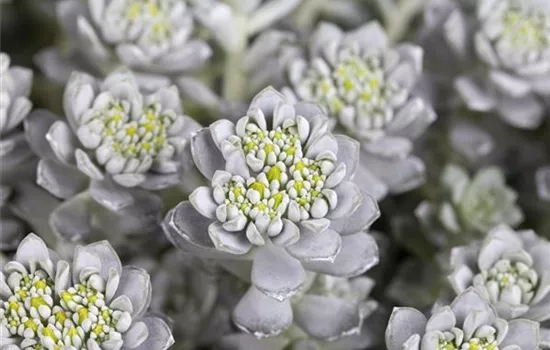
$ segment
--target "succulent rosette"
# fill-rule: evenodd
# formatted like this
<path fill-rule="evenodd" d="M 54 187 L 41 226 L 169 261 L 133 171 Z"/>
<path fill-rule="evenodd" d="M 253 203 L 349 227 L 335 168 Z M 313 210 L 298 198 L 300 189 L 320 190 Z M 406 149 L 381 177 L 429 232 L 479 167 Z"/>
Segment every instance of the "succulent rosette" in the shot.
<path fill-rule="evenodd" d="M 458 166 L 450 164 L 445 167 L 441 176 L 441 197 L 434 201 L 422 201 L 414 213 L 434 240 L 445 240 L 457 242 L 462 242 L 472 238 L 485 236 L 488 231 L 499 224 L 506 224 L 516 228 L 523 220 L 523 213 L 517 204 L 517 193 L 511 188 L 507 186 L 502 169 L 495 167 L 488 167 L 480 169 L 471 179 L 466 170 Z"/>
<path fill-rule="evenodd" d="M 386 192 L 397 193 L 408 191 L 424 182 L 425 167 L 422 161 L 411 154 L 414 140 L 437 118 L 430 104 L 415 95 L 415 87 L 422 72 L 423 49 L 413 44 L 401 44 L 392 48 L 385 32 L 377 22 L 371 22 L 347 34 L 331 23 L 321 23 L 309 40 L 306 57 L 293 60 L 288 67 L 289 92 L 300 100 L 319 103 L 331 118 L 331 122 L 362 143 L 361 163 L 366 165 L 359 168 L 363 176 L 357 178 L 378 178 L 378 186 L 369 190 L 380 199 Z"/>
<path fill-rule="evenodd" d="M 520 1 L 514 0 L 497 1 L 487 0 L 475 2 L 443 1 L 435 1 L 429 11 L 429 21 L 428 36 L 442 35 L 455 58 L 459 56 L 460 70 L 459 75 L 454 81 L 454 87 L 470 110 L 485 112 L 494 111 L 507 123 L 517 128 L 532 129 L 537 128 L 543 121 L 546 107 L 544 101 L 550 94 L 550 5 L 547 1 L 535 0 Z M 433 42 L 434 61 L 442 59 L 437 53 L 441 52 L 440 42 Z M 452 67 L 457 65 L 446 65 Z"/>
<path fill-rule="evenodd" d="M 149 276 L 145 270 L 129 266 L 123 267 L 115 251 L 106 241 L 76 248 L 72 262 L 60 260 L 54 252 L 49 250 L 43 241 L 34 234 L 29 234 L 20 244 L 13 260 L 2 266 L 1 283 L 0 325 L 1 329 L 0 347 L 7 350 L 28 349 L 140 349 L 154 350 L 167 349 L 173 342 L 171 332 L 165 320 L 147 313 L 151 297 L 151 285 Z"/>
<path fill-rule="evenodd" d="M 4 168 L 12 167 L 29 157 L 30 153 L 25 140 L 24 134 L 20 128 L 21 124 L 32 109 L 32 104 L 29 98 L 32 85 L 33 74 L 31 70 L 23 67 L 15 66 L 10 66 L 10 57 L 4 53 L 0 53 L 0 75 L 2 82 L 0 89 L 0 150 L 1 148 L 0 159 Z"/>
<path fill-rule="evenodd" d="M 55 80 L 64 82 L 69 78 L 71 70 L 83 70 L 100 75 L 106 75 L 115 68 L 122 65 L 130 68 L 135 71 L 145 88 L 169 85 L 170 79 L 185 75 L 202 67 L 211 56 L 212 51 L 206 42 L 192 36 L 195 26 L 191 8 L 186 0 L 148 0 L 144 1 L 126 0 L 63 0 L 56 3 L 58 19 L 65 34 L 68 38 L 70 48 L 68 57 L 56 48 L 47 49 L 39 53 L 36 59 L 45 74 Z"/>
<path fill-rule="evenodd" d="M 359 277 L 348 279 L 335 277 L 322 274 L 310 274 L 305 288 L 292 298 L 292 306 L 295 320 L 292 326 L 286 331 L 274 338 L 259 339 L 246 333 L 235 333 L 224 336 L 217 344 L 218 349 L 258 349 L 281 350 L 289 348 L 328 349 L 360 349 L 369 348 L 377 344 L 380 340 L 374 326 L 378 319 L 374 313 L 378 306 L 376 302 L 367 298 L 375 282 L 367 277 Z"/>
<path fill-rule="evenodd" d="M 449 349 L 536 349 L 539 344 L 539 323 L 525 319 L 519 319 L 508 321 L 498 317 L 492 305 L 487 301 L 473 288 L 468 288 L 454 299 L 450 306 L 443 306 L 435 310 L 429 318 L 414 308 L 402 307 L 395 307 L 386 330 L 386 345 L 388 350 Z"/>
<path fill-rule="evenodd" d="M 168 213 L 163 225 L 168 238 L 178 247 L 190 253 L 200 254 L 204 258 L 225 259 L 224 265 L 235 264 L 253 284 L 236 308 L 232 317 L 238 327 L 259 337 L 276 335 L 292 324 L 292 311 L 289 299 L 303 287 L 306 280 L 306 270 L 344 277 L 358 276 L 378 262 L 376 242 L 364 231 L 379 215 L 377 204 L 369 195 L 365 194 L 351 181 L 357 166 L 359 144 L 346 136 L 332 135 L 328 128 L 328 120 L 317 105 L 305 103 L 292 104 L 271 87 L 258 94 L 251 103 L 247 114 L 234 124 L 226 119 L 219 120 L 193 136 L 187 149 L 194 166 L 211 184 L 196 188 L 186 201 L 180 203 Z"/>
<path fill-rule="evenodd" d="M 25 179 L 32 182 L 32 154 L 28 146 L 21 126 L 23 121 L 28 115 L 32 107 L 29 97 L 32 84 L 33 73 L 29 69 L 17 66 L 10 66 L 10 57 L 4 53 L 0 53 L 0 167 L 0 232 L 0 250 L 10 250 L 16 248 L 25 230 L 25 224 L 14 215 L 10 207 L 10 203 L 15 191 L 14 187 Z"/>
<path fill-rule="evenodd" d="M 139 257 L 132 260 L 133 264 L 145 268 L 152 276 L 151 281 L 154 292 L 152 296 L 150 308 L 152 312 L 162 312 L 172 320 L 172 330 L 175 342 L 171 349 L 178 350 L 188 350 L 210 346 L 219 339 L 222 335 L 231 331 L 230 310 L 219 302 L 219 295 L 226 292 L 221 284 L 222 275 L 218 266 L 212 261 L 204 260 L 175 249 L 171 249 L 160 257 Z M 234 283 L 236 278 L 232 278 L 230 283 Z"/>
<path fill-rule="evenodd" d="M 153 224 L 157 225 L 162 201 L 154 192 L 176 185 L 180 182 L 180 154 L 187 137 L 201 126 L 183 113 L 178 91 L 174 86 L 162 88 L 149 95 L 142 94 L 132 73 L 126 70 L 117 70 L 101 82 L 86 74 L 75 72 L 68 83 L 63 96 L 65 119 L 44 110 L 34 111 L 25 122 L 28 142 L 40 159 L 37 171 L 37 183 L 64 202 L 54 213 L 50 222 L 61 235 L 74 237 L 88 235 L 91 222 L 117 225 L 120 233 L 129 220 L 135 219 L 133 226 L 141 227 Z M 104 216 L 99 220 L 93 220 L 89 217 L 96 212 L 96 208 L 103 208 Z M 103 225 L 112 232 L 114 228 Z"/>
<path fill-rule="evenodd" d="M 482 244 L 471 244 L 466 246 L 456 247 L 451 251 L 450 264 L 453 271 L 448 277 L 455 292 L 460 293 L 472 286 L 495 307 L 500 317 L 507 319 L 524 318 L 542 323 L 550 321 L 550 261 L 547 256 L 550 249 L 550 242 L 539 236 L 533 231 L 514 231 L 509 227 L 502 225 L 491 230 Z M 545 341 L 550 342 L 550 338 Z"/>

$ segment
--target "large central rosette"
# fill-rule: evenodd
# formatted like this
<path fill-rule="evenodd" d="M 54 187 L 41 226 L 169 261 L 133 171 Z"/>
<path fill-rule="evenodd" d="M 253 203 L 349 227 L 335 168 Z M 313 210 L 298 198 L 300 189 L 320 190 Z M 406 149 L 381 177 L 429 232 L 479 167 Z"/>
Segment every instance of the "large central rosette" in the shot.
<path fill-rule="evenodd" d="M 246 115 L 234 124 L 227 120 L 220 120 L 200 131 L 190 141 L 188 151 L 196 168 L 211 184 L 194 189 L 188 200 L 181 203 L 169 212 L 164 225 L 167 234 L 175 245 L 185 250 L 202 256 L 229 260 L 224 266 L 242 271 L 243 264 L 234 260 L 252 260 L 251 270 L 244 273 L 244 277 L 252 281 L 252 286 L 235 310 L 234 321 L 242 328 L 259 336 L 274 335 L 288 327 L 292 321 L 292 313 L 288 298 L 300 290 L 305 280 L 307 270 L 345 277 L 357 276 L 378 262 L 376 244 L 370 236 L 363 231 L 380 215 L 375 201 L 351 182 L 358 162 L 359 143 L 345 136 L 330 133 L 328 119 L 317 105 L 303 103 L 291 104 L 275 90 L 268 88 L 261 92 L 252 102 Z"/>

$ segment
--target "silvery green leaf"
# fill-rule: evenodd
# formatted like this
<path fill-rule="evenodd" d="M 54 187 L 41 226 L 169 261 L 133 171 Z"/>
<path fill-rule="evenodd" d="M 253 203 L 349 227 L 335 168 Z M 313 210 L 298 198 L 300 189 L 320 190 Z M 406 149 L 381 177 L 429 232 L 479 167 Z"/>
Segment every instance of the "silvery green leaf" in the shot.
<path fill-rule="evenodd" d="M 2 101 L 0 104 L 0 132 L 4 135 L 22 122 L 33 106 L 28 98 L 29 97 L 33 76 L 32 71 L 25 68 L 16 66 L 10 67 L 10 57 L 5 53 L 0 53 L 0 73 L 3 82 L 1 91 Z"/>
<path fill-rule="evenodd" d="M 251 287 L 233 311 L 233 319 L 238 328 L 246 332 L 253 334 L 258 338 L 262 338 L 268 336 L 274 336 L 279 334 L 290 326 L 292 321 L 292 310 L 288 299 L 281 301 L 271 298 L 267 296 L 253 287 Z"/>
<path fill-rule="evenodd" d="M 218 108 L 220 103 L 219 98 L 210 88 L 200 81 L 196 79 L 189 77 L 181 77 L 176 80 L 176 83 L 182 95 L 199 104 L 205 107 L 213 110 Z"/>
<path fill-rule="evenodd" d="M 475 163 L 481 159 L 491 154 L 496 147 L 494 138 L 486 131 L 472 124 L 459 122 L 457 125 L 452 125 L 449 137 L 454 148 L 455 149 L 466 157 L 472 162 Z"/>
<path fill-rule="evenodd" d="M 364 152 L 361 156 L 361 159 L 364 164 L 369 164 L 369 171 L 375 175 L 379 179 L 385 183 L 391 193 L 397 194 L 409 191 L 424 183 L 425 179 L 425 165 L 417 156 L 409 156 L 403 159 L 388 159 L 377 156 L 377 155 Z"/>
<path fill-rule="evenodd" d="M 468 107 L 469 108 L 475 111 L 480 111 L 484 112 L 489 111 L 493 109 L 497 103 L 496 98 L 493 91 L 486 91 L 482 88 L 472 79 L 468 77 L 460 77 L 455 81 L 454 86 L 457 91 L 465 102 Z"/>
<path fill-rule="evenodd" d="M 234 13 L 234 9 L 227 4 L 211 1 L 213 2 L 197 2 L 197 6 L 195 8 L 195 13 L 200 23 L 210 30 L 219 43 L 226 50 L 230 52 L 236 49 L 239 44 L 239 23 Z"/>
<path fill-rule="evenodd" d="M 299 5 L 302 0 L 271 0 L 261 3 L 250 15 L 249 21 L 246 25 L 246 30 L 249 35 L 252 35 L 259 32 L 285 17 Z"/>
<path fill-rule="evenodd" d="M 535 179 L 537 186 L 537 192 L 540 198 L 544 200 L 550 201 L 550 167 L 546 166 L 547 167 L 542 167 L 537 171 Z"/>
<path fill-rule="evenodd" d="M 497 108 L 498 113 L 506 122 L 515 127 L 526 129 L 536 129 L 543 122 L 544 112 L 544 107 L 543 102 L 539 100 L 536 96 L 531 95 L 527 95 L 522 97 L 516 98 L 513 97 L 501 98 Z"/>
<path fill-rule="evenodd" d="M 356 334 L 360 332 L 361 319 L 356 306 L 354 303 L 345 301 L 334 297 L 327 297 L 310 295 L 302 298 L 295 308 L 295 322 L 299 325 L 315 338 L 327 340 L 333 340 L 348 335 Z"/>

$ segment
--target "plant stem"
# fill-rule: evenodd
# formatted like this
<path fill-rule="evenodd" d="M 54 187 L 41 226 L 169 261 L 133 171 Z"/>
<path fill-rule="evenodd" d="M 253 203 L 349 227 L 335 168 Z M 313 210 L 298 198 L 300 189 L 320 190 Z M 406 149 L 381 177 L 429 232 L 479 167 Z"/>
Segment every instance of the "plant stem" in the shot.
<path fill-rule="evenodd" d="M 426 4 L 426 0 L 401 0 L 395 17 L 391 17 L 392 19 L 388 24 L 388 36 L 393 43 L 403 38 L 411 22 L 416 15 L 421 12 Z"/>
<path fill-rule="evenodd" d="M 402 39 L 410 24 L 413 19 L 426 5 L 427 1 L 425 0 L 400 0 L 397 5 L 395 1 L 387 0 L 375 0 L 376 4 L 380 10 L 387 32 L 389 38 L 391 42 L 396 42 L 401 39 Z"/>
<path fill-rule="evenodd" d="M 237 45 L 230 51 L 226 53 L 224 68 L 222 92 L 223 97 L 228 101 L 235 102 L 239 102 L 246 97 L 246 92 L 245 85 L 246 81 L 245 70 L 243 66 L 243 61 L 248 39 L 246 32 L 245 22 L 243 18 L 239 18 L 236 22 L 237 28 L 236 34 L 240 36 Z"/>

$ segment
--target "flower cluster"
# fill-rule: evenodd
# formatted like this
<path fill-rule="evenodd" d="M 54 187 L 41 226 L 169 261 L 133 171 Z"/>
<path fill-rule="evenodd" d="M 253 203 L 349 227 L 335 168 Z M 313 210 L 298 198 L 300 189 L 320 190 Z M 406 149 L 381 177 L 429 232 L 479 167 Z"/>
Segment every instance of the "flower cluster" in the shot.
<path fill-rule="evenodd" d="M 481 246 L 475 245 L 456 247 L 451 252 L 451 267 L 454 269 L 449 279 L 455 291 L 459 294 L 469 286 L 473 286 L 488 300 L 495 306 L 500 318 L 513 319 L 520 317 L 540 322 L 550 319 L 548 294 L 550 291 L 548 277 L 549 265 L 546 257 L 550 244 L 546 239 L 537 236 L 533 231 L 520 231 L 516 232 L 505 226 L 496 226 L 487 236 Z"/>
<path fill-rule="evenodd" d="M 394 308 L 386 332 L 386 345 L 389 350 L 408 349 L 414 350 L 425 348 L 442 350 L 453 349 L 503 349 L 508 347 L 520 349 L 535 349 L 539 343 L 538 323 L 524 319 L 518 319 L 509 322 L 497 316 L 491 305 L 477 292 L 473 289 L 469 288 L 455 298 L 450 306 L 444 306 L 434 311 L 429 319 L 416 309 L 408 308 Z"/>
<path fill-rule="evenodd" d="M 132 267 L 122 267 L 119 258 L 107 241 L 76 248 L 73 263 L 57 258 L 36 235 L 30 234 L 20 243 L 14 259 L 3 266 L 0 320 L 2 331 L 0 346 L 10 348 L 10 344 L 16 349 L 152 349 L 167 349 L 173 342 L 170 330 L 165 322 L 157 317 L 145 314 L 150 302 L 151 286 L 148 274 L 143 270 Z"/>
<path fill-rule="evenodd" d="M 40 52 L 36 59 L 45 74 L 56 80 L 65 81 L 70 78 L 71 70 L 91 67 L 96 72 L 106 75 L 118 66 L 123 65 L 135 70 L 144 88 L 150 90 L 150 81 L 155 81 L 156 87 L 168 85 L 171 77 L 177 77 L 202 67 L 213 53 L 206 41 L 192 37 L 195 25 L 190 4 L 183 0 L 154 0 L 140 1 L 124 0 L 94 1 L 64 0 L 56 2 L 56 10 L 59 22 L 70 43 L 72 50 L 71 54 L 67 55 L 57 48 L 49 48 Z"/>
<path fill-rule="evenodd" d="M 361 159 L 360 176 L 378 179 L 368 192 L 380 199 L 388 192 L 399 193 L 408 191 L 422 184 L 424 180 L 424 166 L 420 159 L 411 155 L 412 147 L 411 140 L 417 139 L 436 118 L 435 112 L 427 101 L 415 95 L 419 91 L 415 89 L 422 73 L 423 49 L 413 44 L 401 44 L 391 48 L 386 34 L 377 22 L 371 22 L 353 31 L 345 33 L 333 24 L 327 23 L 320 24 L 309 40 L 307 57 L 292 59 L 288 65 L 289 94 L 298 100 L 320 103 L 332 122 L 363 143 Z"/>
<path fill-rule="evenodd" d="M 1 1 L 0 103 L 0 350 L 190 350 L 194 349 L 341 350 L 550 350 L 550 116 L 550 0 L 73 0 Z"/>
<path fill-rule="evenodd" d="M 328 120 L 316 106 L 307 104 L 291 105 L 278 91 L 268 88 L 257 95 L 251 104 L 247 114 L 234 124 L 227 120 L 221 120 L 198 132 L 189 142 L 189 152 L 198 171 L 211 182 L 211 186 L 201 186 L 194 190 L 187 201 L 181 203 L 169 212 L 164 223 L 165 233 L 175 245 L 191 253 L 229 260 L 225 265 L 231 265 L 235 259 L 253 260 L 249 277 L 253 284 L 235 309 L 233 319 L 240 328 L 261 337 L 277 334 L 291 325 L 292 315 L 289 298 L 301 290 L 306 280 L 306 269 L 343 277 L 357 276 L 378 262 L 376 245 L 373 239 L 363 231 L 378 217 L 378 208 L 375 202 L 350 181 L 356 168 L 358 145 L 345 136 L 333 136 L 328 130 Z"/>
<path fill-rule="evenodd" d="M 448 0 L 435 2 L 430 13 L 430 36 L 437 35 L 442 33 L 447 43 L 457 57 L 475 59 L 477 64 L 481 69 L 464 69 L 454 81 L 454 85 L 459 95 L 470 109 L 483 112 L 494 111 L 500 115 L 504 121 L 515 127 L 527 129 L 535 129 L 542 123 L 546 109 L 544 99 L 550 95 L 549 87 L 550 59 L 548 52 L 550 48 L 550 7 L 546 2 L 537 0 L 519 1 L 514 0 L 496 1 L 488 0 L 480 1 L 475 5 Z M 470 44 L 473 49 L 471 55 L 469 51 Z"/>
<path fill-rule="evenodd" d="M 455 165 L 447 165 L 443 171 L 441 178 L 441 182 L 444 192 L 441 200 L 432 202 L 426 201 L 421 203 L 416 209 L 415 214 L 424 225 L 428 231 L 435 232 L 441 236 L 434 239 L 441 239 L 449 235 L 459 242 L 470 237 L 483 236 L 494 226 L 502 223 L 515 227 L 523 221 L 523 214 L 520 208 L 516 205 L 517 195 L 512 189 L 506 186 L 504 175 L 500 169 L 491 167 L 481 169 L 471 180 L 465 170 Z"/>

